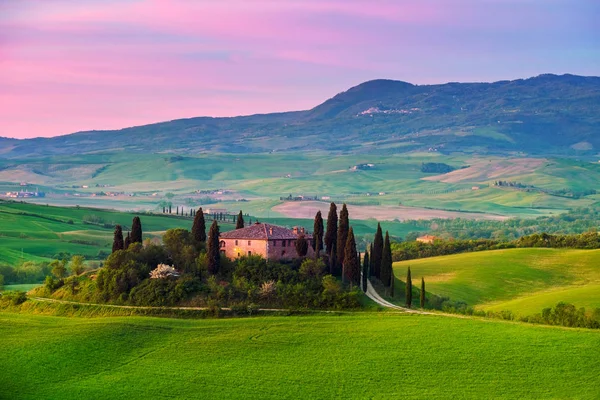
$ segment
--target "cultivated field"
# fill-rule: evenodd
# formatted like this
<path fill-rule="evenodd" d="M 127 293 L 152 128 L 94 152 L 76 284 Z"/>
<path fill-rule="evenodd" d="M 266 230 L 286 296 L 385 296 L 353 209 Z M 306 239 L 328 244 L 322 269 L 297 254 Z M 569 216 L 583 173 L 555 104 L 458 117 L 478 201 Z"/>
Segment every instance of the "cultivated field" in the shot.
<path fill-rule="evenodd" d="M 215 320 L 178 320 L 141 317 L 91 318 L 67 318 L 5 313 L 0 313 L 0 363 L 0 397 L 15 399 L 59 398 L 63 399 L 232 398 L 433 398 L 437 399 L 476 398 L 596 398 L 600 390 L 597 361 L 600 357 L 600 332 L 484 320 L 398 314 L 353 314 L 342 316 L 271 317 Z"/>

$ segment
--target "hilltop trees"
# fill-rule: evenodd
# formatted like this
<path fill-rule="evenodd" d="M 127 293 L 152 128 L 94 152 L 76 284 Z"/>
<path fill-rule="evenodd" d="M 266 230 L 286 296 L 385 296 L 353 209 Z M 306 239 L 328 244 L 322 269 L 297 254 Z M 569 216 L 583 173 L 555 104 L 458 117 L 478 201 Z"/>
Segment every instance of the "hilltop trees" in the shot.
<path fill-rule="evenodd" d="M 338 222 L 337 208 L 336 204 L 331 202 L 327 220 L 327 228 L 324 239 L 327 250 L 331 255 L 332 249 L 337 246 L 337 240 L 338 232 L 337 228 Z M 335 250 L 334 253 L 338 253 Z"/>
<path fill-rule="evenodd" d="M 242 210 L 240 210 L 236 220 L 236 230 L 244 228 L 244 220 Z"/>
<path fill-rule="evenodd" d="M 392 270 L 392 259 L 391 246 L 389 236 L 389 234 L 386 230 L 386 234 L 382 254 L 380 272 L 380 279 L 384 285 L 389 288 L 391 280 L 393 271 Z"/>
<path fill-rule="evenodd" d="M 347 236 L 347 240 L 344 246 L 345 251 L 343 268 L 345 276 L 350 282 L 353 285 L 360 285 L 360 272 L 361 268 L 356 247 L 356 244 L 353 229 L 354 228 L 350 227 Z"/>
<path fill-rule="evenodd" d="M 74 255 L 71 259 L 69 266 L 73 275 L 77 276 L 83 273 L 85 269 L 84 260 L 85 260 L 83 256 L 79 255 Z"/>
<path fill-rule="evenodd" d="M 62 279 L 67 276 L 68 272 L 65 263 L 67 262 L 63 261 L 55 260 L 49 265 L 52 267 L 51 273 L 58 279 Z"/>
<path fill-rule="evenodd" d="M 134 243 L 142 243 L 142 227 L 140 219 L 137 215 L 133 219 L 132 223 L 131 232 L 131 242 Z"/>
<path fill-rule="evenodd" d="M 124 249 L 128 249 L 130 244 L 131 244 L 131 239 L 130 232 L 127 232 L 127 236 L 125 238 L 124 245 Z"/>
<path fill-rule="evenodd" d="M 338 273 L 336 262 L 337 258 L 336 250 L 335 246 L 332 246 L 329 252 L 329 267 L 330 271 L 329 271 L 331 275 L 337 275 Z"/>
<path fill-rule="evenodd" d="M 210 227 L 207 244 L 207 259 L 208 263 L 207 266 L 209 273 L 213 274 L 217 274 L 219 272 L 220 260 L 219 230 L 219 227 L 215 219 Z"/>
<path fill-rule="evenodd" d="M 122 229 L 121 225 L 117 224 L 115 227 L 113 240 L 112 251 L 113 253 L 119 250 L 123 250 L 124 246 L 123 236 Z"/>
<path fill-rule="evenodd" d="M 381 226 L 378 222 L 377 230 L 375 235 L 372 249 L 371 254 L 371 269 L 370 274 L 376 278 L 381 279 L 381 270 L 382 256 L 384 243 Z"/>
<path fill-rule="evenodd" d="M 192 228 L 192 235 L 194 241 L 197 247 L 202 243 L 206 242 L 206 227 L 205 223 L 204 214 L 202 208 L 199 208 L 195 215 Z"/>
<path fill-rule="evenodd" d="M 424 308 L 425 304 L 425 284 L 423 276 L 422 278 L 421 284 L 420 299 L 420 308 Z"/>
<path fill-rule="evenodd" d="M 299 257 L 305 257 L 308 251 L 308 247 L 309 245 L 304 235 L 300 235 L 296 241 L 295 244 L 295 248 L 297 253 Z"/>
<path fill-rule="evenodd" d="M 363 257 L 362 278 L 362 286 L 363 292 L 367 292 L 367 283 L 369 272 L 369 267 L 370 263 L 369 256 L 369 252 L 365 250 L 364 259 Z"/>
<path fill-rule="evenodd" d="M 320 253 L 318 252 L 323 249 L 323 245 L 324 225 L 322 215 L 320 209 L 316 215 L 314 219 L 313 234 L 312 246 L 316 254 Z"/>
<path fill-rule="evenodd" d="M 345 248 L 347 242 L 349 230 L 349 220 L 348 211 L 345 203 L 344 203 L 340 212 L 338 225 L 337 238 L 337 261 L 338 265 L 344 265 L 344 261 L 346 253 Z"/>
<path fill-rule="evenodd" d="M 406 286 L 406 306 L 411 309 L 412 303 L 412 288 L 411 271 L 409 266 L 407 271 Z"/>

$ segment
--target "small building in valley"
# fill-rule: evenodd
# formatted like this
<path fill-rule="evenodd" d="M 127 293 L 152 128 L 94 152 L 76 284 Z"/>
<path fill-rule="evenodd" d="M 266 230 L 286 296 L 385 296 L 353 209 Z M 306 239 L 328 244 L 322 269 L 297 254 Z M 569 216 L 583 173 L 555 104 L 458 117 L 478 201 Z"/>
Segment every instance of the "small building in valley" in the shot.
<path fill-rule="evenodd" d="M 425 235 L 417 238 L 416 241 L 418 242 L 430 244 L 434 242 L 434 241 L 438 239 L 436 236 L 430 235 Z"/>
<path fill-rule="evenodd" d="M 300 257 L 297 253 L 295 245 L 297 240 L 302 235 L 309 242 L 307 257 L 315 254 L 310 244 L 312 240 L 312 235 L 308 234 L 303 228 L 295 227 L 291 229 L 264 223 L 256 223 L 247 227 L 223 233 L 220 236 L 220 249 L 222 254 L 232 259 L 252 255 L 259 255 L 268 260 L 288 260 Z"/>

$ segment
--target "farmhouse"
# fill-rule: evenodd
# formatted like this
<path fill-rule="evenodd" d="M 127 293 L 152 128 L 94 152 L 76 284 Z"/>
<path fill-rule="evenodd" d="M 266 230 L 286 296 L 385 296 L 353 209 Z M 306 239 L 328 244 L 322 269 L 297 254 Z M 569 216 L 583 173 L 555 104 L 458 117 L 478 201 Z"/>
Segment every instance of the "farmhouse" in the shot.
<path fill-rule="evenodd" d="M 434 241 L 438 239 L 436 236 L 430 235 L 423 235 L 425 236 L 418 237 L 416 240 L 416 241 L 429 244 L 433 243 Z"/>
<path fill-rule="evenodd" d="M 305 232 L 303 228 L 294 227 L 293 229 L 289 229 L 274 225 L 262 223 L 256 223 L 247 227 L 220 234 L 220 252 L 229 258 L 233 259 L 249 255 L 259 255 L 268 260 L 288 260 L 298 257 L 295 246 L 296 240 L 303 235 L 310 244 L 313 236 Z M 313 248 L 309 244 L 307 256 L 310 256 L 314 254 Z"/>

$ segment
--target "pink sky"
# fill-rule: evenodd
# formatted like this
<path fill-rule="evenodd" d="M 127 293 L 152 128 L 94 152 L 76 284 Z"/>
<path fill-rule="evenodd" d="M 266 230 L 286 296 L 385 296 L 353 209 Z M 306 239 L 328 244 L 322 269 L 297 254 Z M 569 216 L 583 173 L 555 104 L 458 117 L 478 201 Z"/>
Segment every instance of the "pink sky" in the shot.
<path fill-rule="evenodd" d="M 92 129 L 111 129 L 194 116 L 230 116 L 311 108 L 339 92 L 367 80 L 381 78 L 397 79 L 419 84 L 455 81 L 488 81 L 532 76 L 547 72 L 600 75 L 599 32 L 600 8 L 596 1 L 540 0 L 376 0 L 364 1 L 342 0 L 226 0 L 212 1 L 170 0 L 1 0 L 0 11 L 0 136 L 21 138 L 57 135 Z"/>

